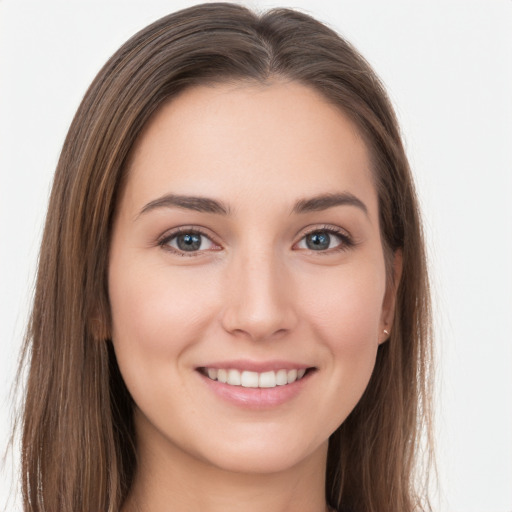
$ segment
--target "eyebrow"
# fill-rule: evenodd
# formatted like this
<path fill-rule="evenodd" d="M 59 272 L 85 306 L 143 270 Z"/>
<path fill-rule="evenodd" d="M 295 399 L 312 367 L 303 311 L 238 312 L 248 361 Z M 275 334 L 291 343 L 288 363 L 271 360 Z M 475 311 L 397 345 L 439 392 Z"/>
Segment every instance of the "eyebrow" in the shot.
<path fill-rule="evenodd" d="M 159 198 L 150 202 L 143 207 L 139 215 L 140 215 L 159 208 L 178 208 L 196 211 L 206 213 L 211 213 L 225 215 L 229 215 L 230 211 L 229 207 L 217 200 L 209 198 L 192 196 L 169 194 L 167 194 Z"/>
<path fill-rule="evenodd" d="M 159 208 L 177 208 L 196 211 L 198 212 L 218 214 L 228 216 L 231 212 L 230 207 L 220 201 L 211 198 L 171 194 L 167 194 L 148 203 L 143 207 L 138 216 Z M 358 208 L 368 215 L 368 210 L 365 204 L 358 198 L 354 195 L 348 192 L 343 193 L 323 194 L 312 197 L 298 200 L 292 209 L 292 213 L 301 214 L 318 211 L 322 211 L 337 206 L 354 206 Z"/>
<path fill-rule="evenodd" d="M 324 194 L 309 198 L 298 200 L 293 209 L 293 213 L 305 213 L 317 211 L 321 211 L 338 206 L 354 206 L 362 210 L 368 216 L 368 210 L 365 204 L 358 198 L 354 195 L 348 192 L 342 192 L 344 193 Z"/>

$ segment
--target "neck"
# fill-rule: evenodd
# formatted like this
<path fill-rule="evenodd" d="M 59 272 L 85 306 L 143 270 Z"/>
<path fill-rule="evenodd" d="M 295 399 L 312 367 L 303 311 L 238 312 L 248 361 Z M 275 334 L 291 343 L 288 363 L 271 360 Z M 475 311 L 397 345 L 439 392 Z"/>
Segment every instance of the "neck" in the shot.
<path fill-rule="evenodd" d="M 138 464 L 131 492 L 123 508 L 123 512 L 189 512 L 203 510 L 210 512 L 284 512 L 324 512 L 328 510 L 325 503 L 325 472 L 327 452 L 327 443 L 292 467 L 271 473 L 255 472 L 251 473 L 232 471 L 215 466 L 200 458 L 192 456 L 167 440 L 138 435 Z"/>

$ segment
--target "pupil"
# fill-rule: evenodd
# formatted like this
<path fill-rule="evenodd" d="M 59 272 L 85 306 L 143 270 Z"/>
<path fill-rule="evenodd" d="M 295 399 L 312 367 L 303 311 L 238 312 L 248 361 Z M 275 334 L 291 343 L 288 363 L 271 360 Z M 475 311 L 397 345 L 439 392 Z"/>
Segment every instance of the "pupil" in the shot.
<path fill-rule="evenodd" d="M 306 244 L 309 249 L 314 250 L 320 250 L 327 249 L 330 244 L 330 237 L 328 233 L 322 232 L 318 232 L 310 234 L 306 238 Z"/>
<path fill-rule="evenodd" d="M 201 235 L 195 234 L 186 234 L 178 236 L 177 240 L 177 244 L 180 250 L 187 251 L 194 251 L 199 249 L 201 245 Z"/>

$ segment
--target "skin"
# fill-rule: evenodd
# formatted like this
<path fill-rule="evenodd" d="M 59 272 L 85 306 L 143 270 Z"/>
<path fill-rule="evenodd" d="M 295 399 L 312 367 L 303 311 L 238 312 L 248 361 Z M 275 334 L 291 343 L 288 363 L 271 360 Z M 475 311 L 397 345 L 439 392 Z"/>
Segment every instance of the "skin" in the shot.
<path fill-rule="evenodd" d="M 139 463 L 132 491 L 123 510 L 180 511 L 319 512 L 325 510 L 324 485 L 328 438 L 354 408 L 367 385 L 374 366 L 379 343 L 384 342 L 391 327 L 395 291 L 388 285 L 378 219 L 378 204 L 366 146 L 352 122 L 314 90 L 295 82 L 274 82 L 264 85 L 244 83 L 190 88 L 157 111 L 135 145 L 114 222 L 109 270 L 109 289 L 112 312 L 112 337 L 122 376 L 134 400 Z M 314 369 L 297 394 L 279 406 L 248 409 L 229 402 L 212 392 L 197 367 L 234 359 L 257 361 L 278 360 L 300 362 Z M 223 203 L 229 215 L 153 203 L 166 194 L 206 197 Z M 353 195 L 364 205 L 345 204 L 299 213 L 292 209 L 299 200 L 334 193 Z M 176 228 L 204 231 L 199 250 L 183 254 L 171 232 Z M 325 234 L 327 226 L 341 231 L 342 238 L 331 232 L 329 246 L 316 251 L 308 247 L 306 233 L 317 230 Z"/>

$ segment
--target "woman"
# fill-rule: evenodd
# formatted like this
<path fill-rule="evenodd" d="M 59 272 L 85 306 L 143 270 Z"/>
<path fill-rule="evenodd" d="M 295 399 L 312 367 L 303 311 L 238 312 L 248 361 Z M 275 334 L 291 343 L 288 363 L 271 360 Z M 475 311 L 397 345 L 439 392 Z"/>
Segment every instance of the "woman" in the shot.
<path fill-rule="evenodd" d="M 107 63 L 88 90 L 69 131 L 56 172 L 41 251 L 35 300 L 26 348 L 30 364 L 23 424 L 23 491 L 26 510 L 230 510 L 298 510 L 411 511 L 425 506 L 412 488 L 421 427 L 429 437 L 430 308 L 424 252 L 416 197 L 393 111 L 375 74 L 351 46 L 317 21 L 291 10 L 275 10 L 260 16 L 234 4 L 204 4 L 165 17 L 134 36 Z"/>

